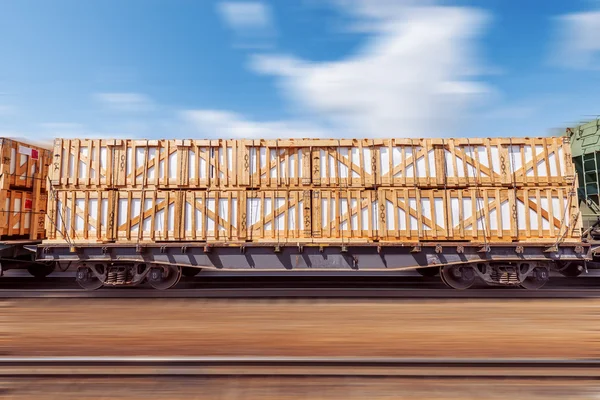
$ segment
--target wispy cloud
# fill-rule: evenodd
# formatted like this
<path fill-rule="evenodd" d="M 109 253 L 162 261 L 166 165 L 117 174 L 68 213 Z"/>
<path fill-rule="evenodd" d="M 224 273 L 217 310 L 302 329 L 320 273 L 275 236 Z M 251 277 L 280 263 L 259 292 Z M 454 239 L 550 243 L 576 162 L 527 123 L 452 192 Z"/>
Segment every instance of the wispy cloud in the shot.
<path fill-rule="evenodd" d="M 306 122 L 292 121 L 268 121 L 262 122 L 249 120 L 238 114 L 231 112 L 219 110 L 190 110 L 182 112 L 181 116 L 189 125 L 193 134 L 200 135 L 207 138 L 214 138 L 218 137 L 229 138 L 297 138 L 324 137 L 329 136 L 329 132 L 311 124 Z"/>
<path fill-rule="evenodd" d="M 598 64 L 600 52 L 600 10 L 574 13 L 564 15 L 556 19 L 557 37 L 557 44 L 554 49 L 552 56 L 554 62 L 565 67 L 578 68 L 600 69 L 600 65 Z"/>
<path fill-rule="evenodd" d="M 94 99 L 110 110 L 124 112 L 144 112 L 151 111 L 154 107 L 154 102 L 146 95 L 138 93 L 116 92 L 110 93 L 97 93 L 93 95 Z"/>
<path fill-rule="evenodd" d="M 257 1 L 251 2 L 235 2 L 225 1 L 218 4 L 218 9 L 226 22 L 234 29 L 263 29 L 268 28 L 271 24 L 271 19 L 270 12 L 266 4 Z"/>
<path fill-rule="evenodd" d="M 4 104 L 0 104 L 0 116 L 7 116 L 12 115 L 16 113 L 16 107 L 10 105 Z"/>
<path fill-rule="evenodd" d="M 217 10 L 226 24 L 232 29 L 235 35 L 235 44 L 237 47 L 260 48 L 271 47 L 275 32 L 273 20 L 270 8 L 264 3 L 260 1 L 222 1 L 217 4 Z"/>
<path fill-rule="evenodd" d="M 52 149 L 53 147 L 54 139 L 50 137 L 46 137 L 31 135 L 16 131 L 6 131 L 0 130 L 0 137 L 4 137 L 31 145 L 36 146 L 47 149 Z"/>
<path fill-rule="evenodd" d="M 57 123 L 41 123 L 27 132 L 23 132 L 14 130 L 8 131 L 0 131 L 0 136 L 10 138 L 44 148 L 52 149 L 55 138 L 76 139 L 88 138 L 107 139 L 113 136 L 91 132 L 88 128 L 81 124 L 77 123 L 67 123 L 63 122 Z"/>
<path fill-rule="evenodd" d="M 355 0 L 337 0 L 336 4 L 341 14 L 347 16 L 351 27 L 369 33 L 361 49 L 354 54 L 336 61 L 316 62 L 281 53 L 263 54 L 253 56 L 250 65 L 255 72 L 276 78 L 283 95 L 293 103 L 299 111 L 313 119 L 335 128 L 329 136 L 351 135 L 375 136 L 414 135 L 436 136 L 452 134 L 461 124 L 462 120 L 484 98 L 494 90 L 482 82 L 481 77 L 486 70 L 475 51 L 478 38 L 489 19 L 487 14 L 477 9 L 465 7 L 427 6 L 415 6 L 415 1 Z"/>

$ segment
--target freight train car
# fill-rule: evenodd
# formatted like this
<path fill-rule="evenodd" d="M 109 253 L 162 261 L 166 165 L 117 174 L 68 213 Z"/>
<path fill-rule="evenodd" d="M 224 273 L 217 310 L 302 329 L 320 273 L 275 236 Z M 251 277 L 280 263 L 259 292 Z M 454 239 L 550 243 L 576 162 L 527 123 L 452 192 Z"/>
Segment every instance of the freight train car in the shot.
<path fill-rule="evenodd" d="M 552 269 L 566 274 L 584 269 L 590 246 L 582 238 L 582 223 L 576 191 L 577 181 L 568 138 L 505 138 L 499 139 L 359 139 L 241 140 L 56 140 L 49 174 L 51 185 L 48 201 L 47 236 L 36 252 L 39 262 L 70 262 L 77 266 L 76 280 L 87 290 L 106 286 L 135 285 L 147 280 L 156 289 L 172 288 L 184 273 L 192 273 L 200 269 L 270 271 L 306 270 L 310 271 L 353 270 L 381 271 L 416 270 L 427 276 L 439 273 L 443 282 L 454 289 L 467 289 L 479 278 L 491 285 L 521 286 L 532 290 L 545 284 Z"/>
<path fill-rule="evenodd" d="M 571 144 L 573 161 L 578 177 L 578 195 L 582 217 L 583 228 L 587 229 L 593 226 L 597 222 L 600 216 L 600 120 L 595 120 L 566 130 L 566 136 L 569 137 Z"/>
<path fill-rule="evenodd" d="M 578 177 L 578 193 L 579 205 L 582 215 L 582 224 L 585 234 L 589 236 L 592 247 L 591 252 L 593 259 L 587 266 L 596 269 L 600 268 L 600 157 L 600 118 L 571 128 L 566 128 L 566 135 L 570 140 L 571 144 L 573 161 Z"/>
<path fill-rule="evenodd" d="M 31 275 L 39 278 L 44 277 L 51 273 L 55 267 L 55 262 L 36 262 L 36 247 L 46 236 L 44 227 L 46 214 L 47 198 L 46 182 L 48 173 L 48 168 L 51 158 L 51 151 L 42 148 L 6 138 L 0 138 L 0 275 L 10 269 L 27 269 Z"/>

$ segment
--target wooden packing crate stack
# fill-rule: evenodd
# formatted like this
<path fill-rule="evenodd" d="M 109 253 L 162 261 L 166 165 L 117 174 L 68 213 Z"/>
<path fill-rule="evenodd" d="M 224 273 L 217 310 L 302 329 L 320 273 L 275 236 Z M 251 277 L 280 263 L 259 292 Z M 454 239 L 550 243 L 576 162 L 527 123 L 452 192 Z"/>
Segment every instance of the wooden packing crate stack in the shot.
<path fill-rule="evenodd" d="M 46 237 L 44 224 L 47 202 L 47 183 L 48 167 L 51 160 L 51 151 L 42 148 L 6 138 L 0 138 L 0 152 L 1 156 L 0 167 L 0 240 L 40 240 Z"/>
<path fill-rule="evenodd" d="M 444 241 L 493 242 L 579 240 L 581 232 L 578 204 L 574 196 L 575 175 L 568 142 L 563 138 L 516 138 L 474 139 L 339 139 L 241 140 L 102 140 L 56 139 L 50 175 L 53 192 L 48 201 L 48 241 L 132 243 L 174 241 L 241 243 L 346 243 Z"/>

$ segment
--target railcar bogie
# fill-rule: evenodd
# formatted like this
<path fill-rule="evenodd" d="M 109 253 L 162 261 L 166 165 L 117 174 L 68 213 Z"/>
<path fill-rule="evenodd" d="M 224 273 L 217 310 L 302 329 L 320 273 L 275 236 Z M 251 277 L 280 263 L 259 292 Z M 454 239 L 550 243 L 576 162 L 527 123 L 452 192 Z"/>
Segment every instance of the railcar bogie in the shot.
<path fill-rule="evenodd" d="M 478 263 L 473 267 L 473 271 L 482 281 L 491 286 L 519 286 L 526 289 L 538 289 L 548 282 L 550 269 L 554 269 L 558 270 L 558 263 L 555 261 L 528 261 L 524 262 L 516 261 L 510 262 L 500 262 Z M 447 280 L 448 284 L 452 281 Z"/>

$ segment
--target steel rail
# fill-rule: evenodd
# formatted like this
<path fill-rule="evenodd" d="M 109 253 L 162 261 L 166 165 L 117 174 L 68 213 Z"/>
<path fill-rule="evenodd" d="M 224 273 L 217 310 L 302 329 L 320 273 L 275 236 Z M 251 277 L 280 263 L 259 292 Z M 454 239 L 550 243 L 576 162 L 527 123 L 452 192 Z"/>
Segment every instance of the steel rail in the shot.
<path fill-rule="evenodd" d="M 35 298 L 127 298 L 132 299 L 145 298 L 195 298 L 218 299 L 262 299 L 295 298 L 350 299 L 563 299 L 600 298 L 600 289 L 551 289 L 531 291 L 516 288 L 506 289 L 472 289 L 461 291 L 443 288 L 433 289 L 398 289 L 354 288 L 350 289 L 342 288 L 237 288 L 215 289 L 172 289 L 165 291 L 142 288 L 116 288 L 102 289 L 95 291 L 86 291 L 82 289 L 0 289 L 0 299 Z"/>
<path fill-rule="evenodd" d="M 600 378 L 600 359 L 434 359 L 342 357 L 329 358 L 319 357 L 36 357 L 0 357 L 0 377 L 47 376 L 227 376 L 235 375 L 266 376 L 368 376 L 494 378 L 568 378 L 581 379 Z"/>

